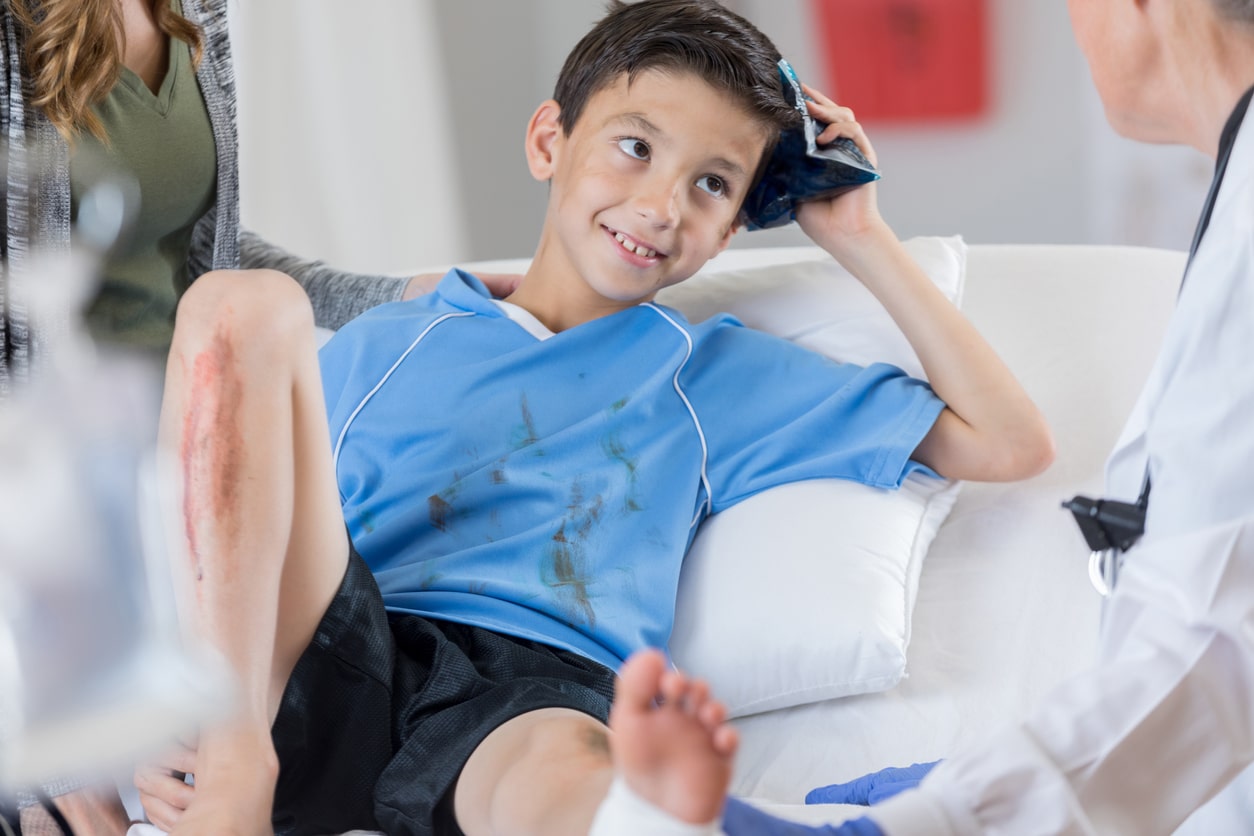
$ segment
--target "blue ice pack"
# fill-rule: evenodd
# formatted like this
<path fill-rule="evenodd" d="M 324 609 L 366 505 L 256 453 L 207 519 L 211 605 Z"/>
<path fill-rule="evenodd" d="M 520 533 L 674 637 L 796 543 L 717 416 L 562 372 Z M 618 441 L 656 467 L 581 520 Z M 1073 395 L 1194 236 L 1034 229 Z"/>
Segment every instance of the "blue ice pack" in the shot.
<path fill-rule="evenodd" d="M 815 140 L 827 126 L 811 117 L 805 105 L 806 99 L 794 69 L 782 58 L 778 65 L 784 94 L 801 115 L 801 124 L 782 133 L 760 181 L 745 199 L 741 217 L 746 229 L 753 230 L 782 226 L 795 220 L 797 205 L 805 201 L 832 197 L 848 189 L 879 179 L 880 174 L 851 139 L 842 137 L 820 148 Z"/>

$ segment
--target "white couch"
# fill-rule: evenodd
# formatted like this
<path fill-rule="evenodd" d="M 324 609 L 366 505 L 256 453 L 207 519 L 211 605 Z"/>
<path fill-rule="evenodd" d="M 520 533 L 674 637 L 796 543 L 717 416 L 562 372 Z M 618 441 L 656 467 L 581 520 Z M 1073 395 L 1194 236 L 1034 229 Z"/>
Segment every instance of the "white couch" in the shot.
<path fill-rule="evenodd" d="M 961 307 L 1023 382 L 1055 429 L 1057 461 L 1041 476 L 1017 484 L 966 484 L 937 532 L 917 575 L 917 597 L 905 635 L 905 676 L 892 688 L 749 714 L 734 720 L 742 739 L 732 791 L 789 818 L 816 822 L 860 815 L 858 808 L 801 807 L 804 792 L 815 786 L 853 778 L 878 768 L 946 757 L 976 737 L 1020 717 L 1058 681 L 1092 661 L 1100 601 L 1088 582 L 1085 545 L 1060 502 L 1076 493 L 1101 494 L 1103 463 L 1147 374 L 1172 307 L 1185 260 L 1183 252 L 1096 246 L 973 245 L 965 248 L 966 270 Z M 725 252 L 717 268 L 772 264 L 776 252 L 749 249 Z M 781 618 L 747 613 L 769 637 Z M 519 270 L 526 262 L 510 261 L 476 265 L 483 270 Z M 743 669 L 749 677 L 763 660 L 748 658 Z"/>
<path fill-rule="evenodd" d="M 1185 253 L 1144 248 L 1070 245 L 966 245 L 959 239 L 915 239 L 907 243 L 942 286 L 945 266 L 930 246 L 939 240 L 965 254 L 965 278 L 957 287 L 961 308 L 1017 375 L 1054 428 L 1058 457 L 1047 471 L 1034 479 L 1014 484 L 965 484 L 920 566 L 912 563 L 904 583 L 906 613 L 904 677 L 891 688 L 752 713 L 733 705 L 742 741 L 732 791 L 792 819 L 823 822 L 860 811 L 799 806 L 808 788 L 856 777 L 878 768 L 946 757 L 974 738 L 1021 717 L 1061 679 L 1091 663 L 1101 601 L 1087 578 L 1087 549 L 1061 502 L 1077 493 L 1102 494 L 1104 462 L 1152 364 L 1183 273 Z M 776 682 L 744 682 L 789 670 L 775 655 L 797 653 L 797 614 L 780 608 L 766 614 L 749 609 L 757 579 L 751 576 L 721 586 L 718 597 L 739 583 L 740 591 L 723 600 L 694 603 L 696 592 L 681 589 L 674 650 L 680 664 L 737 690 L 778 689 Z M 823 254 L 814 250 L 750 248 L 727 250 L 702 272 L 760 270 L 777 264 L 784 276 L 790 263 Z M 704 313 L 713 301 L 690 289 L 706 278 L 698 275 L 685 286 L 659 294 L 659 301 Z M 762 307 L 771 305 L 759 278 L 743 284 L 751 292 L 729 299 L 747 322 Z M 794 333 L 815 331 L 806 318 L 804 292 L 764 318 L 802 317 Z M 737 618 L 754 620 L 726 644 L 706 623 L 712 616 L 731 626 Z M 684 584 L 720 577 L 709 554 L 698 572 L 686 566 Z M 491 272 L 525 269 L 524 259 L 471 265 Z M 736 660 L 746 636 L 761 654 Z M 841 305 L 843 298 L 821 300 L 829 310 Z"/>
<path fill-rule="evenodd" d="M 1086 576 L 1087 549 L 1060 502 L 1076 493 L 1101 494 L 1104 463 L 1155 357 L 1184 267 L 1184 253 L 1152 249 L 1093 246 L 971 245 L 962 309 L 1016 373 L 1052 425 L 1057 440 L 1057 461 L 1041 476 L 1016 484 L 966 484 L 938 533 L 922 568 L 904 679 L 891 690 L 777 710 L 736 720 L 743 740 L 732 791 L 765 802 L 783 815 L 810 821 L 838 819 L 841 810 L 794 807 L 813 786 L 847 780 L 879 768 L 941 758 L 1022 715 L 1056 683 L 1092 661 L 1100 603 Z"/>

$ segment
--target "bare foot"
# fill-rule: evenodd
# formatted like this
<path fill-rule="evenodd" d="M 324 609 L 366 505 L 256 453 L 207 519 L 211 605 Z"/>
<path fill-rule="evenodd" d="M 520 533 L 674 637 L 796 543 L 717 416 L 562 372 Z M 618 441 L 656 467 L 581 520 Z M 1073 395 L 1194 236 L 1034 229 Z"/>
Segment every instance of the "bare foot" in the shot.
<path fill-rule="evenodd" d="M 613 732 L 612 751 L 615 768 L 636 794 L 679 820 L 692 824 L 703 824 L 717 819 L 723 806 L 732 773 L 732 761 L 739 741 L 734 730 L 726 724 L 725 706 L 711 698 L 707 686 L 668 669 L 661 653 L 649 650 L 633 654 L 621 668 L 609 724 Z"/>

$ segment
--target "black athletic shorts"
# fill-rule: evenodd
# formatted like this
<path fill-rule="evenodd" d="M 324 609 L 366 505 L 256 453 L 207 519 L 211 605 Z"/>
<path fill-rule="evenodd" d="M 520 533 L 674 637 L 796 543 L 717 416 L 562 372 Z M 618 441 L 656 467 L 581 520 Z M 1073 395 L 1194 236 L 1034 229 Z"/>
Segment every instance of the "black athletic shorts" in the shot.
<path fill-rule="evenodd" d="M 353 550 L 343 582 L 291 676 L 272 730 L 280 765 L 273 820 L 277 834 L 329 834 L 356 829 L 381 830 L 390 835 L 460 833 L 452 816 L 452 790 L 467 759 L 489 733 L 516 716 L 542 708 L 561 707 L 578 710 L 606 722 L 613 694 L 614 672 L 580 655 L 471 626 L 385 611 L 377 584 L 363 560 Z"/>

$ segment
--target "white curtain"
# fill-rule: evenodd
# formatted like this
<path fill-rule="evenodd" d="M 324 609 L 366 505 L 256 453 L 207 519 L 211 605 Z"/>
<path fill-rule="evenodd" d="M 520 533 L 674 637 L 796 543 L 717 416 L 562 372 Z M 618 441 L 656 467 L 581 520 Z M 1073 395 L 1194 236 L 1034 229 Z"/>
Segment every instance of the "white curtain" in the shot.
<path fill-rule="evenodd" d="M 353 3 L 324 0 L 232 0 L 230 8 L 239 100 L 243 221 L 249 228 L 301 256 L 319 258 L 344 269 L 397 273 L 467 258 L 462 210 L 448 122 L 447 88 L 434 17 L 434 0 L 363 0 Z"/>

